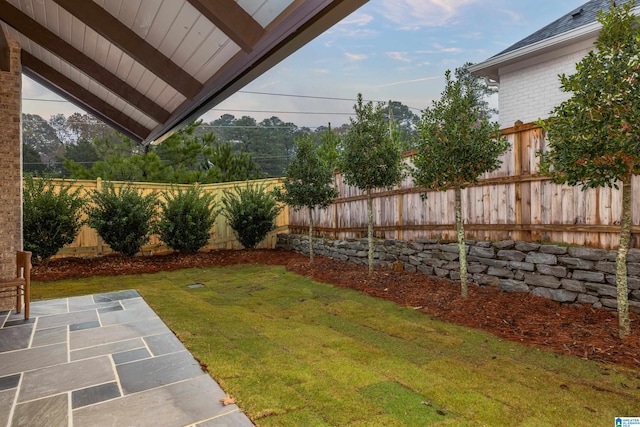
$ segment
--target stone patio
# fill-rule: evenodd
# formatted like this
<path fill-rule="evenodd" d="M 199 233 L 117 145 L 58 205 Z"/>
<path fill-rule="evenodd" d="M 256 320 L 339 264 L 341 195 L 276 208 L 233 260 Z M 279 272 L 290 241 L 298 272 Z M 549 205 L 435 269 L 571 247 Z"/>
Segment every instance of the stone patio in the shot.
<path fill-rule="evenodd" d="M 254 425 L 235 405 L 224 406 L 218 400 L 226 395 L 136 291 L 117 292 L 31 303 L 31 319 L 24 321 L 23 315 L 8 311 L 0 312 L 0 425 L 17 426 L 188 426 L 211 427 L 217 426 L 242 427 Z"/>

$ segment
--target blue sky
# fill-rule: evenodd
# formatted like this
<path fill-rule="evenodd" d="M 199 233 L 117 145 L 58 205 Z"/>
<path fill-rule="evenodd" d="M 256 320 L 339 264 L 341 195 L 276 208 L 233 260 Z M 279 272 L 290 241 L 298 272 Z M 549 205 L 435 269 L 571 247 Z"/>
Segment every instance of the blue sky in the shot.
<path fill-rule="evenodd" d="M 316 127 L 331 122 L 334 127 L 348 122 L 355 96 L 361 92 L 365 99 L 384 101 L 395 100 L 409 106 L 417 114 L 439 97 L 444 85 L 444 72 L 470 62 L 481 62 L 586 2 L 581 0 L 371 0 L 367 4 L 314 40 L 205 115 L 203 119 L 208 122 L 226 113 L 239 117 L 247 114 L 259 120 L 273 116 L 300 126 Z M 42 115 L 45 119 L 58 112 L 68 115 L 78 110 L 69 103 L 28 100 L 32 98 L 61 99 L 24 77 L 23 94 L 23 112 Z M 288 96 L 263 95 L 256 93 L 270 93 Z M 318 99 L 313 97 L 338 98 L 334 99 Z"/>

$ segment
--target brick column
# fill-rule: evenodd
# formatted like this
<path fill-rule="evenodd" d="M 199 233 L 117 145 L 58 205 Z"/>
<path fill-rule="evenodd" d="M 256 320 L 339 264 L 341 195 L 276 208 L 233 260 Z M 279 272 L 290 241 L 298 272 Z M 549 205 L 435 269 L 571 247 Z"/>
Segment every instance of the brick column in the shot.
<path fill-rule="evenodd" d="M 15 275 L 15 252 L 22 249 L 22 197 L 21 138 L 21 74 L 20 47 L 16 41 L 7 36 L 10 58 L 9 71 L 0 69 L 0 277 L 11 277 Z"/>

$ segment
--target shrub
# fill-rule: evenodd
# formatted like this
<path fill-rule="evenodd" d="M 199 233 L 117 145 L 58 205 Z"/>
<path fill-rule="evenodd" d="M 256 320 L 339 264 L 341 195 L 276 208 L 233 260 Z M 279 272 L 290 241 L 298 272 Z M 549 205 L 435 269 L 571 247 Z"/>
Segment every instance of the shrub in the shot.
<path fill-rule="evenodd" d="M 215 195 L 201 191 L 198 187 L 192 186 L 185 191 L 178 189 L 173 189 L 169 192 L 163 193 L 165 201 L 159 203 L 162 209 L 158 226 L 158 231 L 161 240 L 171 248 L 184 253 L 194 253 L 207 244 L 209 237 L 209 232 L 213 226 L 219 212 L 216 210 Z"/>
<path fill-rule="evenodd" d="M 105 242 L 115 251 L 128 256 L 132 256 L 139 252 L 142 246 L 148 242 L 154 226 L 153 219 L 157 202 L 155 194 L 143 196 L 129 185 L 122 187 L 117 193 L 112 183 L 105 183 L 102 191 L 94 190 L 91 198 L 93 203 L 86 210 L 88 217 L 88 224 L 95 229 Z"/>
<path fill-rule="evenodd" d="M 281 209 L 272 195 L 266 191 L 264 185 L 260 186 L 259 185 L 253 186 L 248 185 L 244 188 L 236 186 L 233 192 L 225 190 L 222 201 L 224 206 L 223 214 L 227 219 L 235 234 L 239 242 L 246 248 L 253 248 L 265 238 L 267 234 L 275 228 L 275 219 Z"/>
<path fill-rule="evenodd" d="M 25 174 L 23 194 L 23 229 L 24 249 L 33 253 L 34 262 L 46 262 L 64 246 L 73 242 L 84 222 L 81 217 L 84 200 L 79 196 L 80 188 L 71 191 L 72 185 L 61 184 L 57 192 L 51 178 L 46 177 L 37 179 Z"/>

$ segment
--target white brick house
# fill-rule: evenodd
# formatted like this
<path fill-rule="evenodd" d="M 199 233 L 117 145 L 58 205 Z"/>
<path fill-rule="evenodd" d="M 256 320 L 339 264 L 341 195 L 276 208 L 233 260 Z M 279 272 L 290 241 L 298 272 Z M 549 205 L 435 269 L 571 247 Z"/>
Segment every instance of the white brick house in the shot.
<path fill-rule="evenodd" d="M 575 73 L 575 65 L 591 50 L 601 27 L 597 19 L 597 11 L 610 7 L 610 0 L 592 0 L 574 10 L 487 60 L 469 68 L 473 73 L 487 78 L 497 83 L 499 88 L 498 97 L 499 121 L 501 128 L 512 127 L 517 120 L 528 123 L 549 117 L 553 108 L 570 95 L 561 91 L 558 75 L 563 73 L 568 75 Z M 626 0 L 618 0 L 617 4 L 627 3 Z M 638 14 L 639 6 L 633 10 Z"/>

